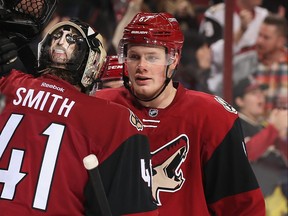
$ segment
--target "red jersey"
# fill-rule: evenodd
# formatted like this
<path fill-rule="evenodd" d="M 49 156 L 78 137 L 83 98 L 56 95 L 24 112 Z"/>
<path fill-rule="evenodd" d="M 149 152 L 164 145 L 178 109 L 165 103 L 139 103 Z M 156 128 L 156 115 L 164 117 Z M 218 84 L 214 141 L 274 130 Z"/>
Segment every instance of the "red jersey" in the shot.
<path fill-rule="evenodd" d="M 151 193 L 149 170 L 150 164 L 150 153 L 148 139 L 142 130 L 143 126 L 137 117 L 128 109 L 108 101 L 91 97 L 80 92 L 72 85 L 51 75 L 44 75 L 37 78 L 19 71 L 14 70 L 6 77 L 0 78 L 0 91 L 7 97 L 7 104 L 0 117 L 0 206 L 1 216 L 22 216 L 65 215 L 69 216 L 90 215 L 100 215 L 99 208 L 86 170 L 83 165 L 83 158 L 90 154 L 95 154 L 100 162 L 99 168 L 103 183 L 113 215 L 133 215 L 140 214 L 155 215 L 157 211 Z"/>
<path fill-rule="evenodd" d="M 164 109 L 156 109 L 141 106 L 131 94 L 123 87 L 116 89 L 107 89 L 96 92 L 96 97 L 105 98 L 124 105 L 130 109 L 140 118 L 148 132 L 151 146 L 153 182 L 152 187 L 153 195 L 159 207 L 159 214 L 164 216 L 206 216 L 210 215 L 233 216 L 265 216 L 265 206 L 263 196 L 247 158 L 240 122 L 236 110 L 219 97 L 185 89 L 180 84 L 173 84 L 177 90 L 176 96 L 171 104 Z"/>

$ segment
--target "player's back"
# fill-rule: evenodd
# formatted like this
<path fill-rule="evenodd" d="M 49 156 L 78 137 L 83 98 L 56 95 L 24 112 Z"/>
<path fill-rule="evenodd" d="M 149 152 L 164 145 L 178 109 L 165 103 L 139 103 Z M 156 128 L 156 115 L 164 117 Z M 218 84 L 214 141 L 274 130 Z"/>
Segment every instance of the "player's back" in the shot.
<path fill-rule="evenodd" d="M 128 110 L 118 105 L 112 105 L 106 101 L 85 95 L 66 82 L 48 75 L 41 76 L 36 79 L 32 76 L 14 70 L 7 79 L 0 80 L 0 91 L 7 96 L 7 105 L 0 117 L 0 201 L 1 216 L 26 215 L 83 215 L 85 211 L 83 203 L 85 202 L 84 189 L 88 179 L 88 175 L 82 163 L 84 157 L 92 153 L 97 154 L 100 164 L 106 159 L 127 139 L 137 133 L 141 128 L 137 121 L 130 123 L 129 116 L 133 116 Z M 122 128 L 121 133 L 113 135 L 117 128 Z"/>

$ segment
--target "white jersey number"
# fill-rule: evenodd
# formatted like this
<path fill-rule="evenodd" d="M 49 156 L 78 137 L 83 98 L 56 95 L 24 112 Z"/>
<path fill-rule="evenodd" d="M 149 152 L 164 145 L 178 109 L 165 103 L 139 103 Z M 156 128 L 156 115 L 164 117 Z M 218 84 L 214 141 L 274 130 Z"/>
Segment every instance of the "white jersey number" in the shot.
<path fill-rule="evenodd" d="M 33 207 L 37 209 L 45 210 L 47 205 L 48 198 L 53 176 L 55 166 L 65 127 L 61 124 L 51 123 L 47 129 L 42 133 L 48 137 L 40 171 L 37 186 L 33 203 Z M 23 159 L 24 154 L 24 150 L 12 149 L 10 160 L 9 164 L 8 169 L 0 169 L 0 182 L 5 184 L 4 185 L 0 198 L 5 199 L 12 200 L 15 193 L 15 189 L 17 185 L 27 174 L 21 172 L 21 166 Z M 19 114 L 12 114 L 8 120 L 0 135 L 0 160 L 2 156 L 16 130 L 24 116 Z"/>
<path fill-rule="evenodd" d="M 141 174 L 142 178 L 144 181 L 145 182 L 148 184 L 148 187 L 151 187 L 151 173 L 150 175 L 151 167 L 151 163 L 148 165 L 150 165 L 148 170 L 145 166 L 145 161 L 144 159 L 140 159 L 141 167 Z"/>

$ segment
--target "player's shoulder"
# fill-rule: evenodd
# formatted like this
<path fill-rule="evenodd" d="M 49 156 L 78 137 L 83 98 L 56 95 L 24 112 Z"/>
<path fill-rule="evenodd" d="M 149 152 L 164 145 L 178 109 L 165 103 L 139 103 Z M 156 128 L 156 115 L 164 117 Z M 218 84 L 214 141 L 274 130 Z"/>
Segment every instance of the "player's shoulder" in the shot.
<path fill-rule="evenodd" d="M 217 96 L 215 96 L 213 97 L 214 101 L 213 99 L 213 104 L 215 104 L 215 106 L 219 107 L 220 110 L 224 112 L 231 113 L 229 114 L 234 114 L 238 116 L 238 113 L 236 109 L 229 103 L 221 97 Z"/>
<path fill-rule="evenodd" d="M 221 114 L 229 114 L 238 115 L 238 113 L 236 109 L 221 97 L 215 95 L 202 92 L 199 91 L 187 90 L 186 94 L 187 96 L 187 101 L 190 101 L 191 105 L 191 106 L 196 107 L 199 111 L 199 112 L 208 114 L 209 113 L 213 114 L 213 115 L 218 113 Z"/>
<path fill-rule="evenodd" d="M 119 87 L 121 88 L 109 88 L 96 91 L 94 95 L 95 97 L 100 98 L 106 99 L 113 100 L 113 98 L 116 98 L 124 94 L 125 92 L 125 88 Z"/>
<path fill-rule="evenodd" d="M 141 121 L 132 110 L 121 104 L 113 101 L 114 100 L 109 100 L 105 97 L 95 97 L 87 96 L 89 97 L 94 101 L 94 105 L 90 104 L 94 107 L 94 111 L 99 113 L 97 114 L 99 115 L 103 114 L 102 117 L 107 116 L 105 118 L 110 120 L 111 122 L 115 122 L 116 120 L 119 122 L 123 122 L 122 127 L 124 127 L 124 122 L 129 122 L 133 127 L 137 129 L 137 131 L 143 131 L 143 125 Z"/>
<path fill-rule="evenodd" d="M 1 85 L 5 85 L 5 83 L 10 87 L 19 87 L 23 85 L 23 82 L 30 83 L 31 80 L 34 79 L 34 76 L 30 74 L 25 73 L 19 70 L 13 69 L 11 71 L 3 76 L 0 76 L 1 80 Z"/>
<path fill-rule="evenodd" d="M 22 71 L 16 69 L 12 69 L 8 75 L 8 76 L 13 77 L 24 77 L 24 76 L 28 77 L 32 77 L 32 75 L 30 74 L 25 73 Z"/>
<path fill-rule="evenodd" d="M 208 103 L 211 103 L 213 101 L 214 95 L 207 93 L 199 91 L 192 90 L 186 89 L 186 97 L 187 97 L 186 99 L 194 103 L 202 103 L 207 102 L 204 104 Z"/>

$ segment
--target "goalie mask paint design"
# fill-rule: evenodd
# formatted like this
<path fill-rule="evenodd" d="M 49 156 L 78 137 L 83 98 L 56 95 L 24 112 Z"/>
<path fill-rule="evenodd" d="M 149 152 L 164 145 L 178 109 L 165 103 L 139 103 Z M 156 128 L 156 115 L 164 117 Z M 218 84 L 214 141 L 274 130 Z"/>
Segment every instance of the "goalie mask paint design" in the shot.
<path fill-rule="evenodd" d="M 51 68 L 56 68 L 68 70 L 74 73 L 79 73 L 82 75 L 81 84 L 85 87 L 91 86 L 99 76 L 99 72 L 106 57 L 106 52 L 103 46 L 103 39 L 101 35 L 93 30 L 90 26 L 77 20 L 71 20 L 58 23 L 49 30 L 47 34 L 38 46 L 38 66 L 40 69 Z"/>
<path fill-rule="evenodd" d="M 158 206 L 161 206 L 161 192 L 174 192 L 180 190 L 185 180 L 181 167 L 182 164 L 185 160 L 187 156 L 189 149 L 189 140 L 186 134 L 181 135 L 165 145 L 153 152 L 151 152 L 152 158 L 152 169 L 153 179 L 152 190 L 152 194 Z"/>

